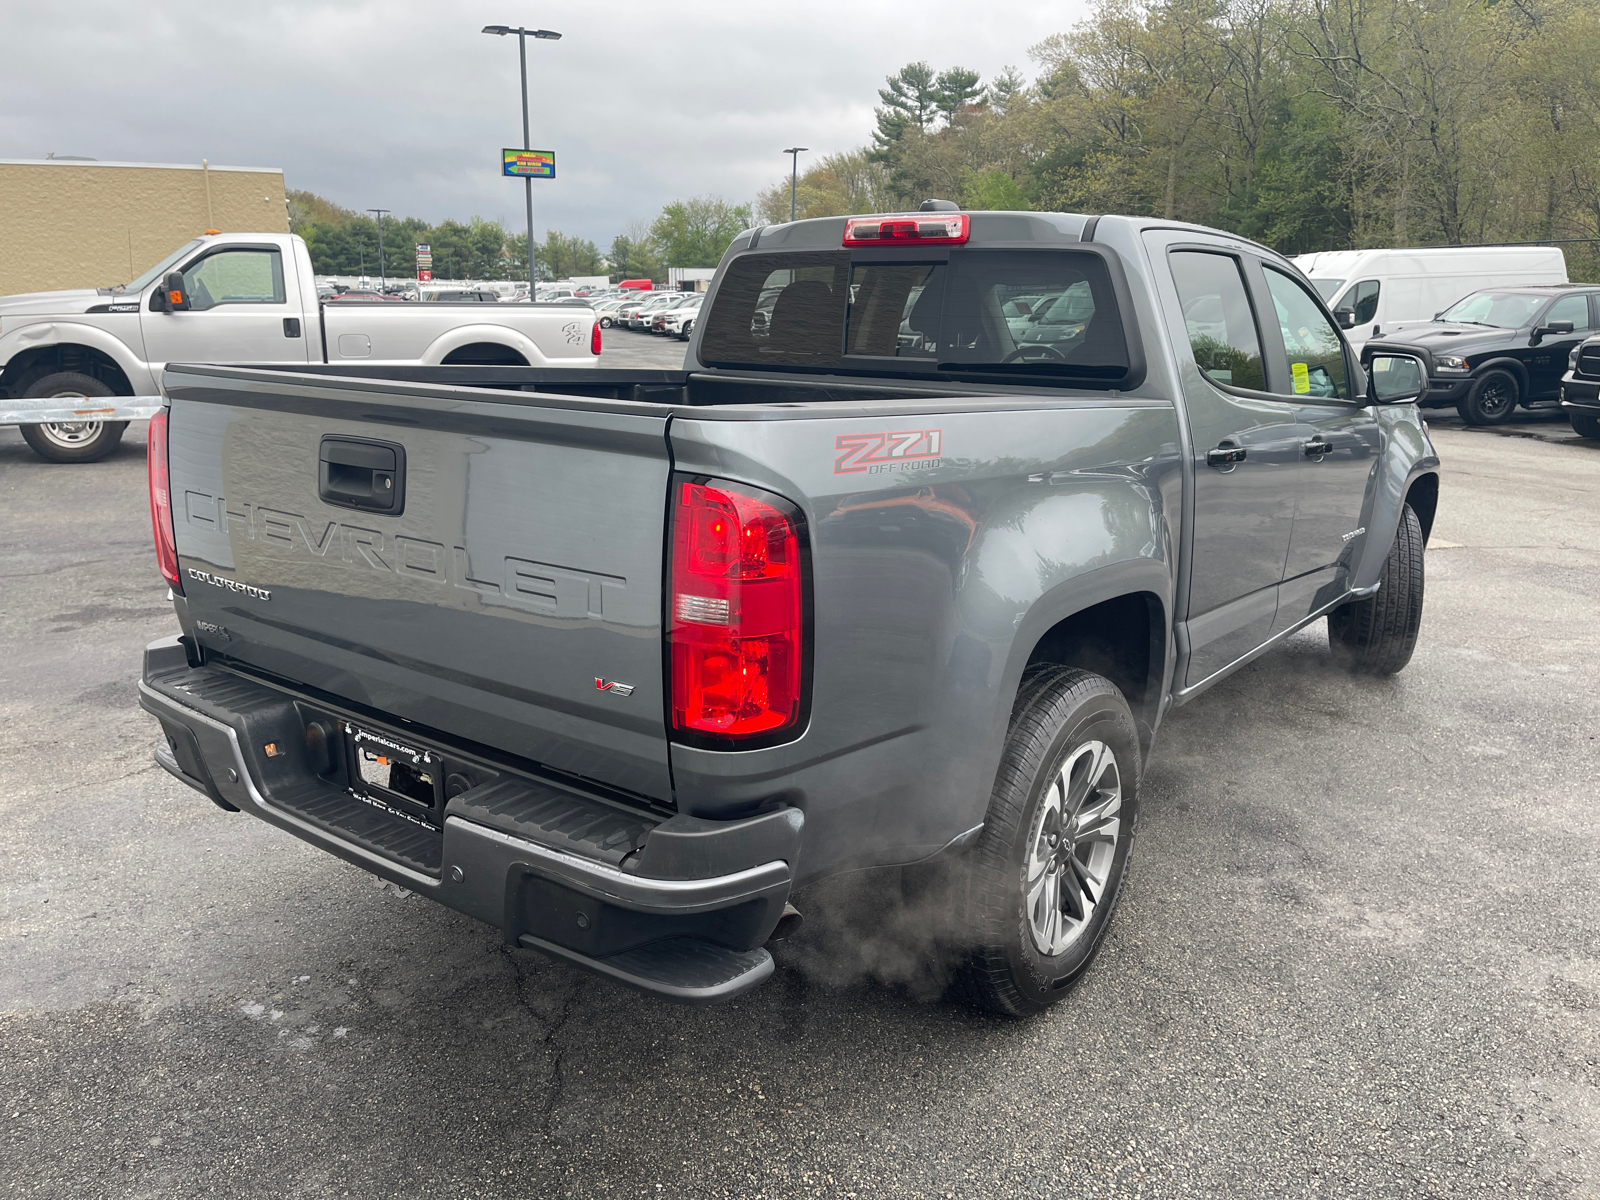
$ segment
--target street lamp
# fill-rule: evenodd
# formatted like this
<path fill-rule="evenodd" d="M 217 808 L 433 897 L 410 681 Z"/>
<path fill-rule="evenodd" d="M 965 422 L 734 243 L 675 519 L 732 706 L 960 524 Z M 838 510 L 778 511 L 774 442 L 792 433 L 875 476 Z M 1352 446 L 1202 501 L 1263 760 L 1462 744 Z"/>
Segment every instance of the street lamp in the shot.
<path fill-rule="evenodd" d="M 797 158 L 799 152 L 807 152 L 809 148 L 803 147 L 786 148 L 783 152 L 791 154 L 792 160 L 791 189 L 791 223 L 796 219 Z"/>
<path fill-rule="evenodd" d="M 521 73 L 522 108 L 524 139 L 524 151 L 531 150 L 529 123 L 526 54 L 525 42 L 528 37 L 544 40 L 558 40 L 562 37 L 561 33 L 542 29 L 529 30 L 524 28 L 501 25 L 484 26 L 481 32 L 498 36 L 516 34 L 519 39 L 519 58 Z M 533 223 L 532 178 L 525 178 L 527 222 L 529 301 L 536 298 L 535 270 L 535 248 Z"/>
<path fill-rule="evenodd" d="M 380 293 L 384 292 L 386 284 L 382 232 L 382 215 L 390 215 L 390 211 L 379 208 L 370 208 L 366 211 L 376 214 L 380 255 Z"/>

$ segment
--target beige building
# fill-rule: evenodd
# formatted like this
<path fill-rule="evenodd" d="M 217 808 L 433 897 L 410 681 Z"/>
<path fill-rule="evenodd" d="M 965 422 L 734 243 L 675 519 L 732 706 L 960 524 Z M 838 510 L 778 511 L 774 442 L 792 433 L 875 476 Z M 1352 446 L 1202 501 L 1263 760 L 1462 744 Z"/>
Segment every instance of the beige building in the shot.
<path fill-rule="evenodd" d="M 185 242 L 209 229 L 225 232 L 289 232 L 282 169 L 52 160 L 0 160 L 0 295 L 71 288 L 106 286 L 131 280 Z"/>

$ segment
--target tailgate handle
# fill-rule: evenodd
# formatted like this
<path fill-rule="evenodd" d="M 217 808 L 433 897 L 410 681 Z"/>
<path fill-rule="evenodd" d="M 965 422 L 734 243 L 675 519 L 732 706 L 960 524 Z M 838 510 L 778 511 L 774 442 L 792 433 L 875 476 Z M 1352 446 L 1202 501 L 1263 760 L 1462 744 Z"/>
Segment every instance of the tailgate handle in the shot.
<path fill-rule="evenodd" d="M 404 507 L 405 451 L 399 444 L 368 439 L 325 436 L 320 442 L 318 496 L 328 504 L 399 516 Z"/>

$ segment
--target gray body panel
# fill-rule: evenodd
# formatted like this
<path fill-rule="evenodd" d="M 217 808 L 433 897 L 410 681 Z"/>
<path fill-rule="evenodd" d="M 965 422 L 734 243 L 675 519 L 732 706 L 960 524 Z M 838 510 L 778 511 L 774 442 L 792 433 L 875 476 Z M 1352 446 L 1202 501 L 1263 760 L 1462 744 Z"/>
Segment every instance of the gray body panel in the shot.
<path fill-rule="evenodd" d="M 805 813 L 797 880 L 856 866 L 914 861 L 934 854 L 983 821 L 1018 681 L 1041 641 L 1064 620 L 1100 602 L 1136 596 L 1153 616 L 1146 689 L 1133 703 L 1147 747 L 1168 704 L 1184 700 L 1331 605 L 1376 585 L 1409 488 L 1438 465 L 1413 405 L 1381 407 L 1221 390 L 1197 371 L 1161 254 L 1169 243 L 1205 243 L 1279 261 L 1267 250 L 1211 231 L 1106 217 L 1093 233 L 1126 270 L 1128 317 L 1146 360 L 1143 378 L 1127 392 L 965 384 L 888 379 L 778 373 L 688 372 L 632 388 L 633 400 L 560 393 L 557 378 L 536 393 L 223 368 L 170 370 L 172 483 L 181 564 L 272 592 L 268 602 L 189 582 L 185 631 L 208 651 L 375 710 L 674 806 L 684 816 L 729 821 L 784 803 Z M 758 750 L 707 750 L 672 742 L 667 733 L 662 623 L 668 484 L 673 471 L 754 485 L 788 498 L 803 514 L 810 546 L 812 676 L 809 721 L 792 741 Z M 411 463 L 405 514 L 392 518 L 330 510 L 315 494 L 317 439 L 332 434 L 401 443 Z M 940 452 L 913 464 L 841 465 L 840 438 L 938 429 Z M 975 214 L 973 229 L 1009 242 L 1077 243 L 1086 221 L 1074 215 Z M 728 253 L 838 246 L 838 220 L 742 233 Z M 1219 473 L 1204 454 L 1230 435 L 1249 444 L 1248 469 Z M 595 690 L 597 676 L 635 685 L 628 699 Z M 1313 462 L 1301 450 L 1315 436 L 1335 447 Z M 788 382 L 786 403 L 762 402 L 776 382 Z M 330 521 L 341 524 L 337 554 L 324 545 Z M 696 323 L 688 361 L 698 363 L 703 320 Z M 717 384 L 696 402 L 696 379 Z"/>

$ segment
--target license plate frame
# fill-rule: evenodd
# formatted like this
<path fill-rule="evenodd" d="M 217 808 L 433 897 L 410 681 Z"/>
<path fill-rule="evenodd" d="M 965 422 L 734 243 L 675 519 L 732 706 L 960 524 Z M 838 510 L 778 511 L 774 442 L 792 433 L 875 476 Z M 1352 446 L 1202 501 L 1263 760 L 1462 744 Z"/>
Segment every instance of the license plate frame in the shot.
<path fill-rule="evenodd" d="M 343 725 L 351 791 L 370 803 L 406 814 L 422 815 L 437 825 L 442 811 L 444 763 L 441 756 L 426 748 L 410 745 L 386 734 L 347 722 Z"/>

